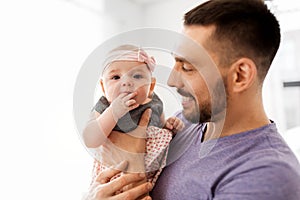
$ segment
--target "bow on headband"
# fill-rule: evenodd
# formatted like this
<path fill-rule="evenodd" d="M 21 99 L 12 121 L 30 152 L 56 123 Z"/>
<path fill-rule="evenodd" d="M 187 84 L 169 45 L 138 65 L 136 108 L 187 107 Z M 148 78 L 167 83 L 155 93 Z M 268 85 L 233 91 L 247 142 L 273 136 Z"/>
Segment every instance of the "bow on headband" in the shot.
<path fill-rule="evenodd" d="M 117 61 L 134 61 L 141 62 L 145 63 L 150 71 L 153 72 L 156 65 L 156 61 L 155 61 L 154 57 L 150 56 L 143 50 L 139 48 L 137 51 L 129 50 L 120 50 L 114 51 L 113 50 L 112 55 L 110 55 L 104 63 L 104 67 L 103 72 L 107 69 L 112 62 Z"/>

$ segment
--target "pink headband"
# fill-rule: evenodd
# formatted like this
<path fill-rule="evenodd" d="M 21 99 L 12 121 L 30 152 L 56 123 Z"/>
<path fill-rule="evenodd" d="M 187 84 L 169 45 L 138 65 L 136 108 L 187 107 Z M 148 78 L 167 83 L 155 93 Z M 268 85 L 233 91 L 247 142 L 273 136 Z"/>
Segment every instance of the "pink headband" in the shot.
<path fill-rule="evenodd" d="M 155 61 L 154 57 L 151 56 L 151 57 L 143 50 L 142 49 L 138 49 L 138 51 L 126 50 L 120 50 L 112 52 L 113 54 L 114 55 L 110 55 L 106 61 L 104 63 L 104 67 L 103 72 L 107 69 L 112 62 L 117 61 L 134 61 L 141 62 L 145 63 L 150 71 L 153 72 L 156 65 L 156 61 Z"/>

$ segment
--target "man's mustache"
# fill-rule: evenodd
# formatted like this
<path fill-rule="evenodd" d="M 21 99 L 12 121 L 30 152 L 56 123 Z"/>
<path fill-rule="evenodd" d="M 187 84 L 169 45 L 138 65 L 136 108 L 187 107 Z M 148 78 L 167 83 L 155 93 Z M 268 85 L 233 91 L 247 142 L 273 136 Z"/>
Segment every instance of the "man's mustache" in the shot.
<path fill-rule="evenodd" d="M 193 95 L 188 92 L 187 92 L 182 89 L 177 89 L 177 92 L 182 96 L 194 98 Z"/>

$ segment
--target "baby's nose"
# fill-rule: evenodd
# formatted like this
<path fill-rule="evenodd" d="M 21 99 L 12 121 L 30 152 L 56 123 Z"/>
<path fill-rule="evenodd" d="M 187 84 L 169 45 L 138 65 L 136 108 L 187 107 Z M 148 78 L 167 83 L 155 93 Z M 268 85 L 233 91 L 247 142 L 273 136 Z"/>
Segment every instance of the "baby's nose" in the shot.
<path fill-rule="evenodd" d="M 125 86 L 132 86 L 133 85 L 132 81 L 128 78 L 125 78 L 122 80 L 122 84 L 120 85 Z"/>

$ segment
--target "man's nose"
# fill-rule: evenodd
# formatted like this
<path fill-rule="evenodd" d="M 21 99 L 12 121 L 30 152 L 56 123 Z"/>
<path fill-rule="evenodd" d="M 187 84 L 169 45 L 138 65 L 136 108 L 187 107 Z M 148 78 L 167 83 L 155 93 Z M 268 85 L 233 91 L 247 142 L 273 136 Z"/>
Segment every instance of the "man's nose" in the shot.
<path fill-rule="evenodd" d="M 182 77 L 180 73 L 175 67 L 175 65 L 171 72 L 168 79 L 167 83 L 170 87 L 174 87 L 179 88 L 183 87 L 182 81 Z"/>

